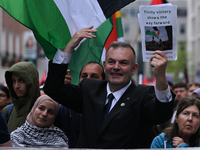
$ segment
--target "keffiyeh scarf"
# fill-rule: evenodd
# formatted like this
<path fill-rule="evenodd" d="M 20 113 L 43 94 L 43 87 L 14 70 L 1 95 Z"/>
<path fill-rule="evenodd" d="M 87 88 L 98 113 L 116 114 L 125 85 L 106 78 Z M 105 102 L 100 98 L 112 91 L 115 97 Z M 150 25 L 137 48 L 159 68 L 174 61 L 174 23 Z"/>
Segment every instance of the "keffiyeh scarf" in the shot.
<path fill-rule="evenodd" d="M 33 126 L 26 121 L 23 125 L 11 133 L 11 138 L 13 146 L 14 147 L 26 147 L 45 148 L 62 148 L 67 149 L 68 147 L 68 139 L 64 132 L 63 131 L 56 127 L 42 128 L 34 126 Z"/>

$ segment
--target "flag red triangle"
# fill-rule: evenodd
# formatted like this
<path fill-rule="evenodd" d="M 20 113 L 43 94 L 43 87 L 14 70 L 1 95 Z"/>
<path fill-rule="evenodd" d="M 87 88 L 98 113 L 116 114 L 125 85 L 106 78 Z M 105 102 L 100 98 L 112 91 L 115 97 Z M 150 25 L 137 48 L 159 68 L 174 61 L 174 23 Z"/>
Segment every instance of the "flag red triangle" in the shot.
<path fill-rule="evenodd" d="M 116 21 L 115 14 L 112 15 L 113 25 L 113 29 L 107 40 L 105 44 L 105 48 L 107 51 L 107 49 L 112 42 L 117 41 L 117 32 Z"/>
<path fill-rule="evenodd" d="M 151 3 L 151 5 L 163 4 L 163 1 L 161 0 L 152 0 Z"/>

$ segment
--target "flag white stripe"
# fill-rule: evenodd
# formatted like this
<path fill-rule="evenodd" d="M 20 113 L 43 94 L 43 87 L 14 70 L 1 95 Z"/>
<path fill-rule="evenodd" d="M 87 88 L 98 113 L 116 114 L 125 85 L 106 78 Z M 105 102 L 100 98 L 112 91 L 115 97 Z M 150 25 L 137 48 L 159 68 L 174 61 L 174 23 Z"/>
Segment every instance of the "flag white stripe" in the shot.
<path fill-rule="evenodd" d="M 118 41 L 123 42 L 124 42 L 124 37 L 121 37 L 117 39 Z"/>
<path fill-rule="evenodd" d="M 100 6 L 97 0 L 54 0 L 54 1 L 64 18 L 67 24 L 70 31 L 72 37 L 74 35 L 76 31 L 80 30 L 85 27 L 87 27 L 93 25 L 95 30 L 97 28 L 106 20 L 106 19 Z M 86 17 L 83 17 L 84 16 Z"/>
<path fill-rule="evenodd" d="M 105 62 L 105 56 L 106 50 L 104 46 L 101 57 L 102 65 L 104 60 Z"/>

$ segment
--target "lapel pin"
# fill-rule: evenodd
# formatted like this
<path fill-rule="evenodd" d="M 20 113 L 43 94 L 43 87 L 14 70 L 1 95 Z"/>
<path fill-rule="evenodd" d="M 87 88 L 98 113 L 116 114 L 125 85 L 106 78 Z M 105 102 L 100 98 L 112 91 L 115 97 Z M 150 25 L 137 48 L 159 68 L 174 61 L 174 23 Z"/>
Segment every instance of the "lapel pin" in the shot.
<path fill-rule="evenodd" d="M 125 103 L 121 103 L 121 106 L 125 106 Z"/>

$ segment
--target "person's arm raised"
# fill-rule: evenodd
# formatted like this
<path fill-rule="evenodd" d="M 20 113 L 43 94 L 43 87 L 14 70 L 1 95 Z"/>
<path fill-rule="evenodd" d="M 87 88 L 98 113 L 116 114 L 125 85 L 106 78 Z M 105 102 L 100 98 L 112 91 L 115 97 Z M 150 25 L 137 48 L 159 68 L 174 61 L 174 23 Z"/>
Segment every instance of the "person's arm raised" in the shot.
<path fill-rule="evenodd" d="M 71 77 L 69 77 L 68 72 L 66 74 L 67 68 L 68 70 L 68 65 L 70 61 L 72 53 L 74 48 L 77 47 L 83 38 L 95 38 L 96 36 L 91 34 L 97 32 L 97 30 L 92 30 L 93 26 L 91 26 L 82 29 L 76 32 L 72 38 L 65 47 L 62 51 L 58 49 L 52 61 L 49 62 L 49 66 L 48 73 L 46 81 L 44 88 L 44 92 L 59 103 L 61 103 L 69 108 L 79 112 L 80 114 L 82 110 L 81 108 L 82 102 L 81 92 L 79 87 L 71 84 L 64 84 L 65 77 L 66 77 L 68 81 L 65 81 L 69 83 L 71 79 Z M 73 88 L 69 88 L 72 87 L 73 85 Z"/>
<path fill-rule="evenodd" d="M 94 35 L 92 35 L 92 33 L 96 33 L 98 31 L 96 30 L 92 30 L 93 26 L 89 26 L 91 27 L 87 27 L 82 29 L 78 31 L 76 31 L 76 32 L 71 39 L 67 44 L 63 50 L 59 49 L 57 51 L 53 59 L 53 63 L 58 64 L 68 64 L 70 61 L 72 55 L 73 49 L 77 47 L 83 38 L 89 38 L 89 39 L 97 37 Z"/>
<path fill-rule="evenodd" d="M 87 27 L 80 30 L 75 33 L 71 39 L 67 44 L 63 50 L 63 52 L 72 53 L 74 48 L 76 48 L 79 44 L 83 38 L 89 38 L 87 39 L 95 38 L 96 36 L 90 33 L 95 33 L 98 31 L 96 30 L 91 29 L 94 27 L 92 26 L 89 27 Z"/>
<path fill-rule="evenodd" d="M 160 91 L 165 90 L 168 88 L 168 83 L 166 77 L 166 69 L 168 60 L 167 59 L 166 55 L 164 54 L 165 53 L 159 50 L 156 50 L 153 54 L 153 55 L 150 60 L 151 61 L 151 65 L 154 69 L 154 75 L 156 79 L 156 89 Z"/>

